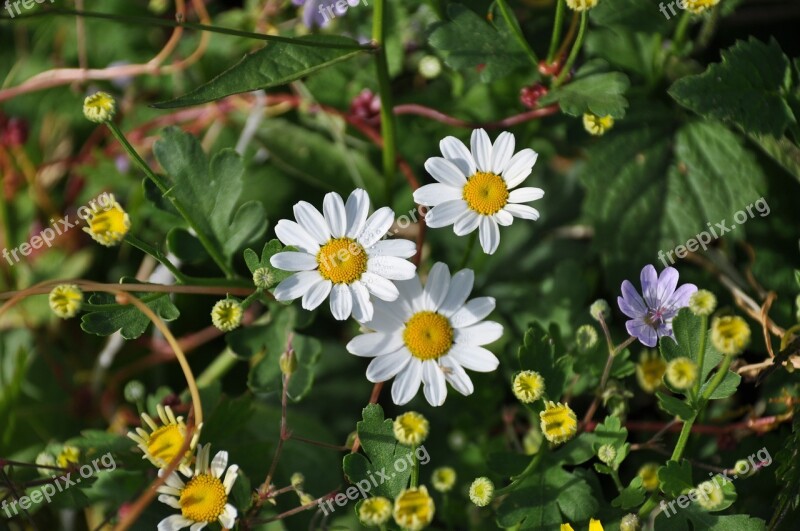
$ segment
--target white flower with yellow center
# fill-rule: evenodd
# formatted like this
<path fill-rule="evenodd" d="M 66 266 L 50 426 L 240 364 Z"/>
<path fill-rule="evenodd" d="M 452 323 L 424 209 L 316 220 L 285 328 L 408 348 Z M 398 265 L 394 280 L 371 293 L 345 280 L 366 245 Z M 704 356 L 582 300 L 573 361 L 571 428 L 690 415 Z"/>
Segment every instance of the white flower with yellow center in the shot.
<path fill-rule="evenodd" d="M 209 465 L 210 445 L 198 446 L 195 470 L 187 475 L 187 482 L 183 481 L 177 473 L 173 472 L 167 478 L 165 484 L 156 490 L 160 493 L 159 500 L 173 508 L 180 509 L 181 513 L 164 518 L 157 526 L 158 531 L 175 531 L 191 526 L 191 531 L 199 531 L 210 523 L 217 522 L 225 529 L 233 528 L 237 515 L 237 509 L 228 502 L 228 497 L 237 478 L 238 465 L 227 466 L 228 453 L 224 451 L 218 452 Z"/>
<path fill-rule="evenodd" d="M 157 408 L 160 425 L 156 422 L 146 413 L 142 413 L 141 417 L 143 421 L 150 429 L 149 434 L 143 427 L 138 427 L 135 432 L 129 432 L 127 436 L 135 442 L 144 454 L 143 459 L 147 459 L 155 466 L 161 469 L 166 468 L 179 452 L 183 445 L 187 431 L 186 424 L 181 416 L 176 417 L 170 407 L 159 404 Z M 178 468 L 185 475 L 191 475 L 192 453 L 198 441 L 200 431 L 198 428 L 194 433 L 188 449 Z"/>
<path fill-rule="evenodd" d="M 274 290 L 274 297 L 280 301 L 289 301 L 302 297 L 302 307 L 307 310 L 315 310 L 330 294 L 330 307 L 335 319 L 344 320 L 351 315 L 360 322 L 372 320 L 373 306 L 370 296 L 386 301 L 394 301 L 398 296 L 398 289 L 392 281 L 411 279 L 417 267 L 406 259 L 416 254 L 416 244 L 407 240 L 381 240 L 394 222 L 394 213 L 390 207 L 380 208 L 369 217 L 370 200 L 365 190 L 357 189 L 351 193 L 345 205 L 340 195 L 332 191 L 325 196 L 322 213 L 305 201 L 298 202 L 294 207 L 296 221 L 280 220 L 275 229 L 276 235 L 284 245 L 297 247 L 300 251 L 276 253 L 271 259 L 272 266 L 282 270 L 298 272 L 280 283 Z"/>
<path fill-rule="evenodd" d="M 367 368 L 366 377 L 373 383 L 382 382 L 396 377 L 392 387 L 392 400 L 399 405 L 405 405 L 417 394 L 420 384 L 424 382 L 424 396 L 433 407 L 443 405 L 447 394 L 446 381 L 461 394 L 468 395 L 475 389 L 464 368 L 480 372 L 490 372 L 496 369 L 499 363 L 496 356 L 482 346 L 494 342 L 502 336 L 503 328 L 499 323 L 482 320 L 495 309 L 495 300 L 491 297 L 481 297 L 466 301 L 472 290 L 474 279 L 473 271 L 465 268 L 451 277 L 447 264 L 435 263 L 423 288 L 418 277 L 397 283 L 400 295 L 397 301 L 391 304 L 376 300 L 374 318 L 363 326 L 374 331 L 357 336 L 348 343 L 347 350 L 354 355 L 375 358 Z"/>
<path fill-rule="evenodd" d="M 414 200 L 421 205 L 434 207 L 426 214 L 425 220 L 428 227 L 437 228 L 453 225 L 455 235 L 462 236 L 479 229 L 480 243 L 485 253 L 493 254 L 498 247 L 500 238 L 499 227 L 511 225 L 515 217 L 532 220 L 539 219 L 539 211 L 529 206 L 520 204 L 537 200 L 544 196 L 544 191 L 538 188 L 528 187 L 514 189 L 529 176 L 538 156 L 532 149 L 526 148 L 514 155 L 515 137 L 510 132 L 501 133 L 493 145 L 484 129 L 473 130 L 471 138 L 471 153 L 461 141 L 453 137 L 446 137 L 439 143 L 443 157 L 432 157 L 426 161 L 425 168 L 437 182 L 423 186 L 414 192 Z"/>

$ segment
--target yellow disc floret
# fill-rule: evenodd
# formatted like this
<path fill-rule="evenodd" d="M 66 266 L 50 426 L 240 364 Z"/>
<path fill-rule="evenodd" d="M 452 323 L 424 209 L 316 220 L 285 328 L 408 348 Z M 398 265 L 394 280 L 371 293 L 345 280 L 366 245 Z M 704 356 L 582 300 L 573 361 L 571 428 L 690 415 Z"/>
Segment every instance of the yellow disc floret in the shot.
<path fill-rule="evenodd" d="M 402 528 L 409 531 L 418 531 L 429 525 L 432 522 L 435 511 L 434 500 L 429 496 L 426 486 L 421 486 L 417 488 L 410 488 L 404 490 L 396 497 L 393 511 L 395 522 Z"/>
<path fill-rule="evenodd" d="M 640 468 L 636 474 L 642 478 L 642 486 L 646 491 L 651 492 L 658 488 L 659 484 L 659 479 L 657 473 L 660 466 L 656 463 L 646 463 L 640 467 Z"/>
<path fill-rule="evenodd" d="M 463 189 L 463 198 L 471 210 L 483 215 L 492 215 L 498 212 L 507 204 L 509 196 L 508 188 L 503 178 L 497 174 L 484 172 L 477 172 L 470 177 Z"/>
<path fill-rule="evenodd" d="M 544 380 L 540 374 L 534 371 L 525 370 L 517 374 L 513 380 L 512 389 L 517 399 L 524 403 L 531 403 L 536 401 L 543 395 L 545 388 L 545 384 Z"/>
<path fill-rule="evenodd" d="M 241 323 L 243 312 L 242 305 L 237 301 L 233 299 L 224 299 L 217 302 L 212 309 L 211 314 L 213 325 L 220 330 L 226 332 L 236 329 Z"/>
<path fill-rule="evenodd" d="M 716 6 L 720 0 L 686 0 L 686 9 L 694 14 L 699 14 L 704 12 L 712 7 Z"/>
<path fill-rule="evenodd" d="M 416 412 L 410 411 L 397 416 L 393 424 L 393 431 L 396 439 L 402 444 L 410 446 L 417 446 L 423 442 L 427 437 L 429 432 L 429 422 L 424 416 Z"/>
<path fill-rule="evenodd" d="M 715 310 L 717 302 L 715 295 L 709 291 L 705 290 L 698 290 L 689 298 L 689 308 L 695 315 L 702 316 L 708 316 Z"/>
<path fill-rule="evenodd" d="M 368 526 L 380 526 L 386 523 L 391 516 L 393 507 L 391 502 L 388 498 L 377 496 L 379 497 L 373 497 L 363 501 L 359 507 L 359 518 L 362 523 Z"/>
<path fill-rule="evenodd" d="M 77 285 L 62 284 L 55 287 L 49 294 L 49 304 L 51 309 L 58 317 L 66 319 L 74 317 L 81 308 L 83 301 L 83 293 Z"/>
<path fill-rule="evenodd" d="M 590 113 L 585 113 L 583 116 L 583 124 L 586 131 L 590 134 L 596 136 L 600 136 L 613 127 L 614 123 L 614 119 L 610 115 L 602 116 L 603 117 Z"/>
<path fill-rule="evenodd" d="M 168 463 L 176 456 L 184 441 L 185 433 L 178 424 L 169 424 L 160 427 L 150 435 L 146 445 L 148 452 L 156 459 Z"/>
<path fill-rule="evenodd" d="M 662 379 L 665 373 L 667 365 L 657 351 L 649 350 L 642 353 L 636 367 L 636 374 L 638 383 L 643 390 L 648 393 L 654 393 L 662 383 Z"/>
<path fill-rule="evenodd" d="M 722 353 L 728 355 L 736 355 L 742 352 L 749 343 L 751 336 L 751 332 L 747 323 L 742 317 L 736 316 L 724 316 L 715 318 L 712 323 L 711 332 L 711 339 L 715 348 Z"/>
<path fill-rule="evenodd" d="M 599 0 L 567 0 L 566 2 L 569 8 L 575 11 L 582 11 L 590 9 L 596 6 Z"/>
<path fill-rule="evenodd" d="M 688 389 L 694 385 L 698 376 L 698 367 L 696 363 L 685 357 L 679 357 L 670 361 L 666 369 L 666 379 L 675 389 L 682 390 Z"/>
<path fill-rule="evenodd" d="M 403 338 L 405 344 L 413 356 L 422 360 L 435 360 L 448 352 L 453 343 L 454 331 L 448 319 L 442 315 L 431 311 L 423 311 L 415 314 L 406 322 Z"/>
<path fill-rule="evenodd" d="M 97 242 L 105 246 L 110 247 L 117 245 L 124 239 L 130 228 L 130 218 L 119 203 L 113 200 L 113 195 L 111 198 L 113 202 L 103 210 L 92 212 L 87 216 L 87 220 L 88 226 L 83 228 L 83 231 L 87 233 Z"/>
<path fill-rule="evenodd" d="M 556 444 L 560 444 L 565 442 L 572 438 L 577 432 L 577 418 L 574 412 L 567 404 L 555 403 L 551 401 L 547 403 L 545 410 L 540 413 L 541 426 L 542 432 L 549 442 Z"/>
<path fill-rule="evenodd" d="M 96 123 L 102 123 L 110 120 L 114 116 L 116 109 L 115 99 L 110 94 L 100 91 L 85 98 L 83 108 L 84 116 L 89 120 Z"/>
<path fill-rule="evenodd" d="M 192 478 L 181 491 L 179 502 L 182 514 L 186 518 L 195 522 L 216 522 L 224 510 L 227 500 L 226 490 L 221 480 L 209 474 L 201 474 Z"/>
<path fill-rule="evenodd" d="M 326 244 L 322 245 L 316 257 L 319 265 L 319 272 L 326 279 L 337 284 L 349 284 L 360 279 L 367 269 L 368 256 L 365 250 L 356 240 L 344 237 L 331 239 Z"/>
<path fill-rule="evenodd" d="M 494 496 L 494 484 L 488 477 L 479 477 L 474 480 L 470 486 L 469 491 L 469 497 L 473 504 L 479 507 L 484 507 L 490 503 Z"/>
<path fill-rule="evenodd" d="M 431 478 L 431 482 L 435 490 L 443 493 L 451 490 L 455 484 L 456 478 L 456 471 L 450 467 L 441 467 L 434 470 Z"/>

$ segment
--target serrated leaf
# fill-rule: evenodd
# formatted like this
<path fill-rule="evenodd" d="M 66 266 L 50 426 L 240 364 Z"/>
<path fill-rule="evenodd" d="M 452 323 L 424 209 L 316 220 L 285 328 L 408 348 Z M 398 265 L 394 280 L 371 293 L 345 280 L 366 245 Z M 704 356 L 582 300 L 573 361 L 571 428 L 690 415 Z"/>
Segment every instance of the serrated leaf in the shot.
<path fill-rule="evenodd" d="M 560 400 L 570 371 L 571 359 L 561 347 L 560 342 L 542 328 L 538 323 L 534 323 L 528 330 L 525 335 L 522 345 L 517 352 L 521 370 L 532 370 L 538 372 L 543 378 L 545 382 L 545 396 L 550 400 Z"/>
<path fill-rule="evenodd" d="M 95 292 L 91 294 L 88 302 L 97 308 L 88 310 L 81 318 L 81 327 L 85 332 L 102 336 L 108 336 L 119 330 L 123 338 L 128 340 L 135 339 L 142 335 L 150 323 L 150 319 L 131 304 L 122 306 L 116 303 L 115 297 L 111 294 Z M 133 293 L 158 316 L 165 321 L 169 322 L 179 318 L 180 312 L 172 302 L 168 293 Z M 128 282 L 136 282 L 131 279 L 122 279 Z"/>
<path fill-rule="evenodd" d="M 541 99 L 542 104 L 558 103 L 564 113 L 573 116 L 581 116 L 588 112 L 600 116 L 610 115 L 614 118 L 624 118 L 628 103 L 624 95 L 630 85 L 627 75 L 617 72 L 598 72 L 598 63 L 592 63 L 586 65 L 577 72 L 574 80 L 567 84 L 553 90 Z"/>
<path fill-rule="evenodd" d="M 272 266 L 270 262 L 271 257 L 279 252 L 295 250 L 295 248 L 291 246 L 284 247 L 276 238 L 266 243 L 263 248 L 260 257 L 253 249 L 246 249 L 244 252 L 244 259 L 247 266 L 251 273 L 255 273 L 256 270 L 263 268 L 268 270 L 273 276 L 273 286 L 295 273 L 287 271 L 278 269 Z"/>
<path fill-rule="evenodd" d="M 691 419 L 695 414 L 694 409 L 685 402 L 677 398 L 659 391 L 656 392 L 659 407 L 668 414 L 678 417 L 685 421 Z"/>
<path fill-rule="evenodd" d="M 669 90 L 669 94 L 683 106 L 705 117 L 735 124 L 750 133 L 770 135 L 781 138 L 786 128 L 798 122 L 786 98 L 791 84 L 791 69 L 789 61 L 773 38 L 767 45 L 752 37 L 747 41 L 739 41 L 729 49 L 722 51 L 722 62 L 710 65 L 704 73 L 679 79 Z"/>
<path fill-rule="evenodd" d="M 637 475 L 628 486 L 626 486 L 618 496 L 611 501 L 611 506 L 627 510 L 638 506 L 643 503 L 647 493 L 646 492 L 642 485 L 643 481 L 642 477 Z"/>
<path fill-rule="evenodd" d="M 664 34 L 672 24 L 669 19 L 655 13 L 653 3 L 648 0 L 607 0 L 599 3 L 588 12 L 592 23 L 601 26 L 610 27 L 618 31 L 623 30 Z"/>
<path fill-rule="evenodd" d="M 709 397 L 711 399 L 720 399 L 729 397 L 735 393 L 741 381 L 741 376 L 733 371 L 728 370 L 719 385 Z M 701 393 L 710 385 L 710 381 L 703 384 L 701 388 Z"/>
<path fill-rule="evenodd" d="M 346 37 L 330 35 L 308 35 L 296 39 L 300 41 L 322 43 L 331 46 L 327 48 L 306 46 L 280 42 L 272 43 L 253 53 L 245 56 L 242 60 L 207 83 L 176 99 L 155 104 L 156 108 L 166 109 L 196 105 L 220 99 L 230 95 L 283 85 L 308 75 L 316 71 L 346 60 L 366 51 L 358 48 L 358 42 Z"/>
<path fill-rule="evenodd" d="M 658 515 L 655 521 L 655 531 L 689 531 L 690 529 L 708 531 L 762 531 L 766 529 L 764 521 L 747 515 L 716 515 L 709 513 L 695 505 L 690 503 L 686 508 L 680 508 L 677 503 L 673 503 L 674 511 L 662 512 Z"/>
<path fill-rule="evenodd" d="M 671 460 L 666 462 L 666 466 L 660 467 L 658 471 L 659 486 L 662 492 L 669 498 L 676 498 L 693 487 L 691 464 L 687 460 L 683 460 L 679 463 Z"/>

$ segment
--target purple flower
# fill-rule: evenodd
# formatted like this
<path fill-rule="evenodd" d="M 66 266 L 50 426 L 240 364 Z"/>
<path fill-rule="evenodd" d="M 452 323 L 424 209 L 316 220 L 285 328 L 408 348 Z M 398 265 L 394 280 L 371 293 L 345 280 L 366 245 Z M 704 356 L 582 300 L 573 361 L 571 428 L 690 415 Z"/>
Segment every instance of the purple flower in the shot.
<path fill-rule="evenodd" d="M 630 281 L 626 280 L 621 285 L 622 297 L 618 297 L 618 304 L 621 311 L 631 319 L 626 322 L 626 328 L 629 334 L 639 339 L 641 343 L 648 347 L 654 347 L 660 337 L 674 337 L 671 323 L 679 309 L 687 306 L 691 295 L 698 290 L 694 284 L 685 284 L 676 289 L 679 276 L 678 271 L 671 267 L 666 267 L 658 277 L 655 267 L 647 264 L 642 270 L 640 276 L 643 295 L 641 297 Z"/>

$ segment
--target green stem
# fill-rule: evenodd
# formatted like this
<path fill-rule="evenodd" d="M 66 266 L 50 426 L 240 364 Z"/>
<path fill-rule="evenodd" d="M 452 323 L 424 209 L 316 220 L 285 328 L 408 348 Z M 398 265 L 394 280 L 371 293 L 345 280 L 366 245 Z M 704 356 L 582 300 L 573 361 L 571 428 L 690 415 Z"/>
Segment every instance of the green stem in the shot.
<path fill-rule="evenodd" d="M 565 0 L 557 0 L 556 10 L 553 31 L 550 46 L 547 57 L 547 63 L 550 64 L 553 62 L 555 53 L 557 51 L 563 29 L 563 24 L 565 9 Z"/>
<path fill-rule="evenodd" d="M 500 495 L 506 494 L 514 490 L 515 487 L 522 481 L 534 473 L 545 454 L 548 453 L 546 448 L 543 446 L 530 462 L 524 471 L 518 475 L 511 478 L 512 482 L 508 485 L 500 489 L 496 489 L 494 495 L 496 497 Z"/>
<path fill-rule="evenodd" d="M 679 21 L 674 34 L 673 39 L 672 50 L 675 51 L 682 45 L 686 38 L 688 27 L 692 17 L 692 14 L 688 11 L 684 11 Z"/>
<path fill-rule="evenodd" d="M 468 239 L 467 246 L 461 261 L 459 265 L 458 270 L 464 269 L 469 262 L 474 247 L 478 236 L 478 229 L 477 229 L 471 233 Z"/>
<path fill-rule="evenodd" d="M 619 474 L 617 470 L 612 469 L 610 474 L 615 484 L 615 485 L 620 493 L 624 490 L 624 487 L 620 479 Z"/>
<path fill-rule="evenodd" d="M 393 109 L 393 102 L 386 50 L 384 39 L 387 23 L 387 13 L 385 0 L 376 0 L 374 4 L 372 41 L 376 48 L 376 63 L 378 86 L 380 102 L 381 133 L 383 141 L 382 157 L 384 177 L 386 181 L 386 192 L 388 205 L 392 204 L 393 189 L 396 164 L 396 127 Z"/>
<path fill-rule="evenodd" d="M 585 37 L 586 29 L 588 25 L 588 20 L 587 9 L 581 12 L 580 24 L 578 34 L 576 40 L 565 64 L 553 84 L 554 88 L 560 86 L 570 71 L 577 58 L 579 52 L 582 46 Z"/>
<path fill-rule="evenodd" d="M 188 284 L 188 278 L 183 273 L 178 270 L 176 266 L 169 261 L 158 249 L 130 234 L 125 235 L 125 241 L 134 247 L 153 257 L 160 263 L 166 267 L 173 275 L 180 284 Z"/>
<path fill-rule="evenodd" d="M 417 459 L 416 452 L 417 447 L 412 447 L 413 462 L 413 466 L 411 474 L 410 485 L 411 488 L 417 488 L 419 481 L 419 460 Z"/>
<path fill-rule="evenodd" d="M 200 374 L 196 380 L 198 388 L 206 387 L 215 381 L 219 380 L 223 376 L 239 361 L 230 349 L 226 349 L 220 353 L 210 365 Z"/>
<path fill-rule="evenodd" d="M 120 143 L 139 168 L 145 175 L 151 179 L 161 192 L 164 197 L 168 198 L 175 208 L 194 230 L 200 242 L 220 269 L 225 273 L 228 278 L 232 278 L 236 275 L 233 270 L 227 263 L 213 243 L 208 239 L 203 230 L 196 226 L 190 215 L 183 206 L 170 195 L 170 189 L 165 181 L 152 170 L 128 141 L 116 123 L 110 121 L 105 122 L 105 123 L 114 136 Z"/>
<path fill-rule="evenodd" d="M 724 379 L 733 360 L 733 356 L 726 355 L 723 360 L 717 372 L 707 388 L 705 389 L 700 397 L 699 404 L 699 409 L 705 406 L 713 393 Z"/>
<path fill-rule="evenodd" d="M 528 42 L 525 38 L 518 23 L 518 22 L 511 12 L 506 0 L 495 0 L 501 14 L 518 43 L 532 62 L 534 66 L 538 67 L 538 58 Z"/>
<path fill-rule="evenodd" d="M 693 390 L 693 395 L 695 398 L 698 394 L 700 389 L 702 377 L 706 346 L 706 339 L 708 327 L 708 318 L 704 314 L 701 318 L 701 328 L 702 332 L 699 346 L 699 350 L 696 357 L 698 361 L 698 375 Z"/>

